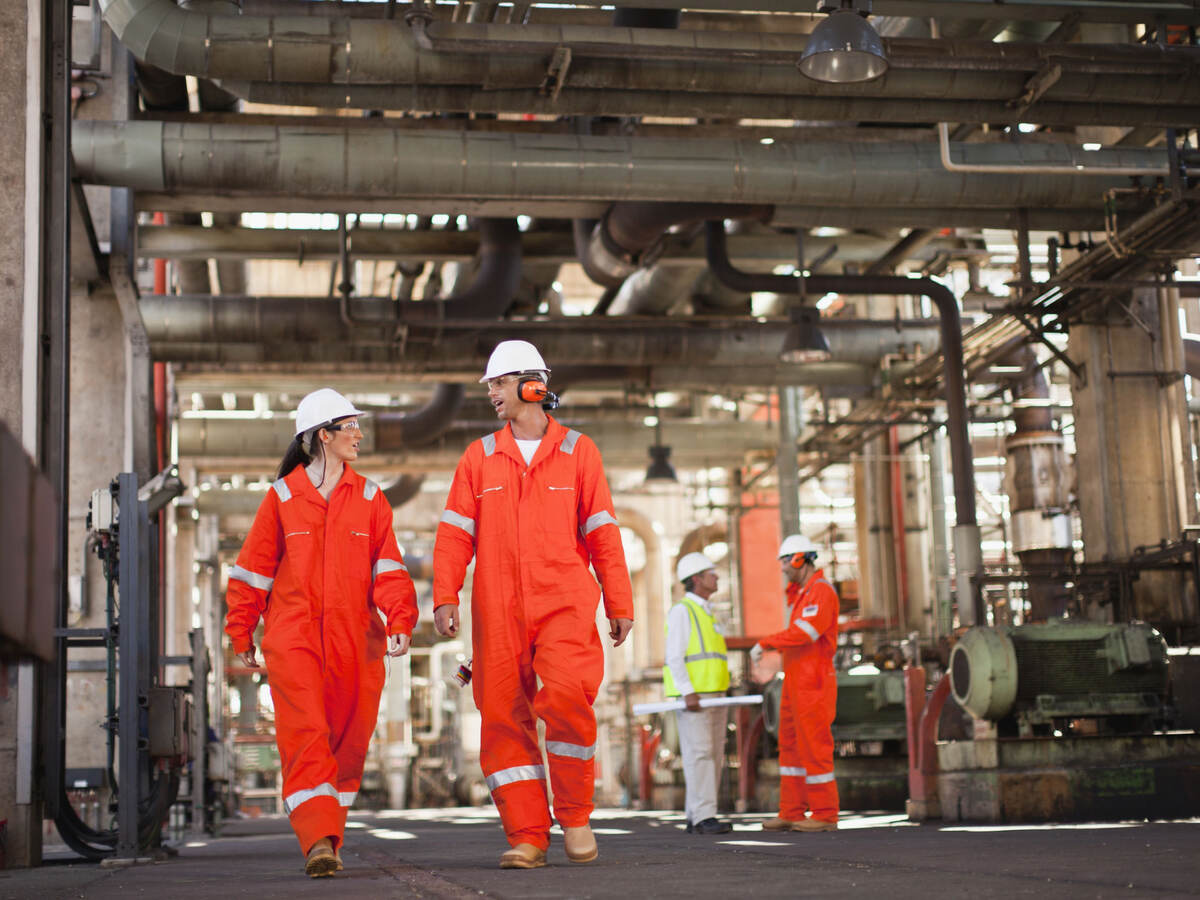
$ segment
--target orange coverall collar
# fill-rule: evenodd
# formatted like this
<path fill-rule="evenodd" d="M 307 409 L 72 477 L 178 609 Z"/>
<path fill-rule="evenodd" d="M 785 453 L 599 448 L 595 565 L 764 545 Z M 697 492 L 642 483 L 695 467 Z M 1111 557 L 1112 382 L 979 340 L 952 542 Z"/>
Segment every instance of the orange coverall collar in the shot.
<path fill-rule="evenodd" d="M 327 502 L 310 480 L 304 466 L 297 466 L 284 479 L 291 489 L 294 495 L 302 495 L 324 506 Z M 344 463 L 344 468 L 342 476 L 334 489 L 334 493 L 341 489 L 343 485 L 353 486 L 364 481 L 363 477 L 353 470 L 349 463 Z"/>
<path fill-rule="evenodd" d="M 530 469 L 547 455 L 555 447 L 559 444 L 568 431 L 566 427 L 556 421 L 553 417 L 548 415 L 548 425 L 547 430 L 535 455 L 529 464 Z M 497 434 L 496 449 L 511 457 L 522 468 L 526 467 L 525 460 L 517 445 L 509 422 Z"/>

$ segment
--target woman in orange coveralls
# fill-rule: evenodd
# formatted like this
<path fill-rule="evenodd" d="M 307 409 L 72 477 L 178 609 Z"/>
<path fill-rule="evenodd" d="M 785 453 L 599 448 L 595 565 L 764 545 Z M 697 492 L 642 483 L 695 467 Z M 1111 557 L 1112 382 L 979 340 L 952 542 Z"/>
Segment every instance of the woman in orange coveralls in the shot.
<path fill-rule="evenodd" d="M 234 650 L 248 667 L 258 668 L 252 637 L 260 616 L 264 616 L 263 653 L 276 714 L 276 737 L 282 763 L 285 807 L 306 859 L 305 872 L 312 877 L 330 875 L 342 868 L 340 853 L 347 813 L 358 789 L 384 683 L 385 629 L 378 612 L 386 615 L 387 656 L 406 654 L 417 615 L 415 592 L 392 530 L 392 510 L 378 485 L 355 472 L 347 463 L 357 459 L 361 431 L 356 417 L 362 413 L 337 392 L 327 388 L 306 395 L 297 408 L 296 436 L 281 464 L 278 477 L 261 505 L 228 581 L 226 629 Z"/>
<path fill-rule="evenodd" d="M 545 865 L 551 825 L 535 719 L 544 719 L 555 818 L 563 828 L 565 853 L 571 862 L 588 863 L 599 854 L 589 823 L 594 788 L 593 763 L 597 730 L 592 706 L 603 676 L 603 652 L 595 621 L 601 590 L 588 568 L 592 565 L 601 583 L 610 636 L 620 646 L 632 627 L 632 591 L 618 527 L 599 452 L 592 440 L 546 416 L 548 369 L 535 347 L 524 341 L 504 341 L 493 351 L 484 377 L 491 402 L 504 428 L 470 444 L 458 465 L 437 534 L 434 555 L 435 628 L 443 635 L 457 634 L 459 594 L 471 557 L 476 558 L 472 594 L 473 692 L 481 717 L 481 764 L 510 845 L 499 861 L 502 869 L 531 869 Z"/>
<path fill-rule="evenodd" d="M 788 628 L 759 640 L 750 653 L 756 663 L 765 648 L 783 651 L 784 678 L 779 727 L 780 815 L 761 824 L 764 830 L 810 832 L 837 831 L 839 804 L 833 765 L 833 743 L 831 727 L 835 717 L 837 685 L 833 662 L 837 639 L 839 604 L 836 592 L 816 566 L 817 546 L 801 535 L 789 535 L 781 544 L 778 555 L 787 584 L 786 593 L 789 605 Z M 811 809 L 811 818 L 806 818 L 806 809 Z"/>

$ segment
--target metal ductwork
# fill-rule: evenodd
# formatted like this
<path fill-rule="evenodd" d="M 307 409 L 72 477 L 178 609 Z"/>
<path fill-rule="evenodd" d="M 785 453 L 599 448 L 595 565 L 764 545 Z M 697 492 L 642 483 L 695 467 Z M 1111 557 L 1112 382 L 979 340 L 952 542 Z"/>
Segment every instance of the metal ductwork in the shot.
<path fill-rule="evenodd" d="M 931 278 L 915 279 L 897 276 L 846 276 L 814 274 L 803 279 L 803 290 L 810 294 L 839 293 L 902 296 L 926 296 L 938 308 L 943 362 L 943 379 L 957 523 L 954 530 L 954 544 L 957 563 L 960 619 L 981 625 L 986 619 L 981 591 L 972 578 L 982 569 L 982 554 L 976 514 L 974 473 L 968 432 L 961 320 L 957 299 L 949 289 Z M 766 291 L 784 295 L 800 293 L 800 279 L 791 276 L 745 273 L 732 266 L 725 249 L 724 222 L 710 222 L 705 225 L 709 266 L 715 276 L 729 288 L 751 292 Z"/>
<path fill-rule="evenodd" d="M 1127 179 L 1070 175 L 958 175 L 943 171 L 936 146 L 806 143 L 748 144 L 739 140 L 540 135 L 440 131 L 418 132 L 372 128 L 210 124 L 201 129 L 175 123 L 77 121 L 71 134 L 77 176 L 84 182 L 156 191 L 268 194 L 321 197 L 326 203 L 380 198 L 505 199 L 600 199 L 666 201 L 688 195 L 705 204 L 827 204 L 840 206 L 955 205 L 990 207 L 1095 207 L 1107 188 L 1127 186 Z M 1167 165 L 1165 150 L 1083 150 L 1065 146 L 968 144 L 955 150 L 969 162 L 1010 165 L 1037 164 L 1127 166 L 1140 169 Z"/>

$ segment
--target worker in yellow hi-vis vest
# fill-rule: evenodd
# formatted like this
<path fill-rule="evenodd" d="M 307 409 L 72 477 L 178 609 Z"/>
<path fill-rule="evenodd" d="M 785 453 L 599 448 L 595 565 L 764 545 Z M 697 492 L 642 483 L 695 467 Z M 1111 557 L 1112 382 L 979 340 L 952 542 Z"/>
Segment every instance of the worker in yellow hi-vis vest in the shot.
<path fill-rule="evenodd" d="M 686 785 L 687 833 L 717 834 L 731 832 L 731 825 L 717 818 L 717 794 L 723 762 L 726 730 L 726 710 L 722 707 L 701 708 L 700 698 L 724 696 L 730 682 L 725 642 L 708 602 L 718 588 L 718 575 L 712 562 L 703 553 L 688 553 L 679 560 L 675 573 L 687 592 L 668 614 L 664 672 L 664 687 L 667 698 L 682 697 L 687 707 L 677 712 L 679 740 Z"/>

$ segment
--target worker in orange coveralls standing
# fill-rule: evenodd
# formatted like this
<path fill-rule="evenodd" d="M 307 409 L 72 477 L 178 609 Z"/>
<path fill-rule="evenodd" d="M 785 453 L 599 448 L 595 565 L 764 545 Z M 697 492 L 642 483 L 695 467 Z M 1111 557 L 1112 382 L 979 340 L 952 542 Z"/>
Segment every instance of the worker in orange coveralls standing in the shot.
<path fill-rule="evenodd" d="M 305 872 L 312 877 L 331 875 L 342 868 L 341 853 L 347 812 L 358 790 L 384 684 L 385 628 L 378 611 L 386 614 L 387 656 L 406 654 L 417 615 L 415 591 L 392 530 L 392 509 L 378 485 L 352 470 L 362 435 L 357 416 L 363 414 L 338 393 L 326 387 L 302 398 L 297 410 L 294 439 L 261 506 L 228 580 L 226 631 L 243 664 L 258 669 L 253 634 L 261 615 L 264 619 L 263 654 L 275 709 L 276 738 L 282 764 L 284 805 L 305 857 Z"/>
<path fill-rule="evenodd" d="M 590 827 L 597 728 L 592 706 L 603 676 L 603 651 L 595 622 L 601 589 L 589 569 L 589 562 L 599 577 L 613 646 L 622 644 L 632 628 L 632 591 L 620 535 L 599 452 L 592 440 L 545 415 L 557 400 L 548 390 L 549 370 L 537 349 L 526 341 L 504 341 L 494 349 L 481 382 L 487 384 L 488 397 L 505 427 L 472 443 L 459 462 L 438 529 L 434 553 L 434 624 L 441 635 L 457 635 L 459 594 L 469 562 L 475 558 L 472 598 L 473 694 L 481 715 L 481 765 L 511 848 L 500 857 L 500 868 L 527 869 L 545 866 L 551 823 L 535 720 L 544 720 L 555 817 L 563 829 L 565 855 L 576 864 L 593 861 L 599 853 Z"/>
<path fill-rule="evenodd" d="M 816 569 L 817 547 L 803 535 L 792 534 L 781 543 L 778 554 L 787 585 L 786 594 L 789 605 L 788 628 L 761 639 L 751 650 L 751 659 L 757 663 L 765 649 L 777 649 L 783 652 L 784 678 L 779 727 L 780 815 L 761 824 L 764 830 L 810 832 L 837 831 L 839 803 L 833 765 L 833 742 L 831 727 L 835 717 L 837 686 L 833 658 L 836 649 L 839 606 L 838 596 L 821 569 Z"/>

